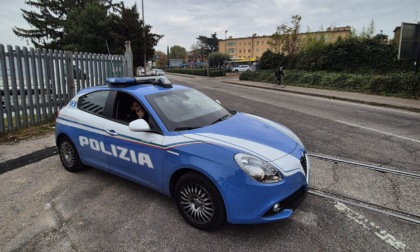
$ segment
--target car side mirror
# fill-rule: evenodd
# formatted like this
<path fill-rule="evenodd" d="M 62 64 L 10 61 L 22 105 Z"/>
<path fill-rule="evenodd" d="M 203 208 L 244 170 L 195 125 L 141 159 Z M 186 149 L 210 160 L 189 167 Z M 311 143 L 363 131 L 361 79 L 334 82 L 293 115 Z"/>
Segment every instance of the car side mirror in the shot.
<path fill-rule="evenodd" d="M 148 123 L 143 119 L 137 119 L 129 123 L 129 129 L 134 132 L 145 132 L 150 131 L 150 127 Z"/>

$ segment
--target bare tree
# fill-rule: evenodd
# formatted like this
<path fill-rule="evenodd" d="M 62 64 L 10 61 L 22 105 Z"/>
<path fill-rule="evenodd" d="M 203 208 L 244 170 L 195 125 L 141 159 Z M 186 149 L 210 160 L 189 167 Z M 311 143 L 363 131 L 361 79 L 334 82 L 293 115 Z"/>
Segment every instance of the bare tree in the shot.
<path fill-rule="evenodd" d="M 157 50 L 159 51 L 155 51 L 156 66 L 162 68 L 166 67 L 167 65 L 168 60 L 167 56 L 164 52 Z"/>
<path fill-rule="evenodd" d="M 368 27 L 367 28 L 363 27 L 362 32 L 361 31 L 360 36 L 361 38 L 370 39 L 374 37 L 375 29 L 375 24 L 373 18 L 370 22 Z"/>
<path fill-rule="evenodd" d="M 277 53 L 283 53 L 288 55 L 293 56 L 298 52 L 298 35 L 300 31 L 300 26 L 301 16 L 297 15 L 292 16 L 291 26 L 285 23 L 277 27 L 276 32 L 271 36 L 271 40 L 269 43 L 272 50 Z"/>

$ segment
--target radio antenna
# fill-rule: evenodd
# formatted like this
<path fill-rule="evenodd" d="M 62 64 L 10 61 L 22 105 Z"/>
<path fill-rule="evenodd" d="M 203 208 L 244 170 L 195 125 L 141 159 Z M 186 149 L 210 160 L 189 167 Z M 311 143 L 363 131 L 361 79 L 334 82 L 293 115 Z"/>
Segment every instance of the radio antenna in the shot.
<path fill-rule="evenodd" d="M 116 71 L 113 63 L 112 56 L 110 52 L 110 51 L 106 38 L 105 40 L 106 44 L 109 55 L 110 57 L 111 55 L 111 64 L 114 77 L 116 76 Z"/>

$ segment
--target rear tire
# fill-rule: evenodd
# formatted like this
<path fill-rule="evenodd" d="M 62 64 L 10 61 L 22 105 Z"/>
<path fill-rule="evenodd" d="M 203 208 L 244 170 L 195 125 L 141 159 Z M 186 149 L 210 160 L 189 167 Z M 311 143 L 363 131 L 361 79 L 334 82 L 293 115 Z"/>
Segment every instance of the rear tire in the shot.
<path fill-rule="evenodd" d="M 75 146 L 71 140 L 66 136 L 65 136 L 60 139 L 60 140 L 58 144 L 60 159 L 65 169 L 71 172 L 77 172 L 83 169 L 85 167 L 84 166 L 81 161 L 79 155 Z"/>
<path fill-rule="evenodd" d="M 219 228 L 226 220 L 226 212 L 224 202 L 219 191 L 211 181 L 202 175 L 194 172 L 190 172 L 182 176 L 177 182 L 175 188 L 175 198 L 177 207 L 181 215 L 185 220 L 188 223 L 195 228 L 205 230 L 213 230 Z"/>

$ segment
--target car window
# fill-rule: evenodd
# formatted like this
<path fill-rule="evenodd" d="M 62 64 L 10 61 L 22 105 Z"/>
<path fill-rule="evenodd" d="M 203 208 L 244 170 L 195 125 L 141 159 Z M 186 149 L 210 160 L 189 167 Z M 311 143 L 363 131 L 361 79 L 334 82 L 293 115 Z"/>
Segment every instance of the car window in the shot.
<path fill-rule="evenodd" d="M 139 118 L 135 111 L 132 109 L 133 103 L 137 103 L 138 107 L 139 105 L 144 113 L 142 117 L 149 125 L 151 130 L 158 131 L 158 127 L 154 120 L 150 115 L 146 108 L 140 101 L 130 94 L 123 92 L 118 92 L 116 98 L 114 105 L 114 113 L 113 118 L 119 122 L 128 125 L 130 122 Z"/>
<path fill-rule="evenodd" d="M 90 93 L 84 95 L 80 97 L 78 103 L 78 107 L 79 109 L 96 115 L 103 116 L 105 106 L 109 93 L 109 91 L 100 91 L 96 92 Z"/>
<path fill-rule="evenodd" d="M 114 109 L 115 113 L 114 118 L 127 124 L 134 120 L 139 118 L 134 109 L 133 104 L 134 103 L 137 108 L 141 108 L 142 112 L 144 112 L 142 119 L 144 119 L 148 122 L 148 114 L 144 108 L 144 106 L 140 101 L 130 94 L 123 92 L 118 92 L 116 98 L 114 105 Z"/>

